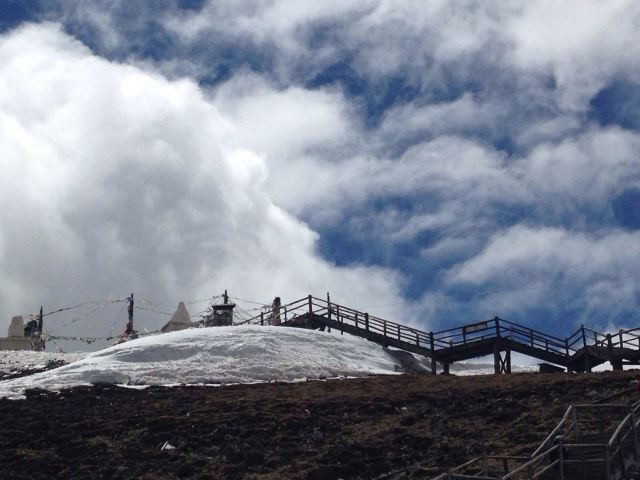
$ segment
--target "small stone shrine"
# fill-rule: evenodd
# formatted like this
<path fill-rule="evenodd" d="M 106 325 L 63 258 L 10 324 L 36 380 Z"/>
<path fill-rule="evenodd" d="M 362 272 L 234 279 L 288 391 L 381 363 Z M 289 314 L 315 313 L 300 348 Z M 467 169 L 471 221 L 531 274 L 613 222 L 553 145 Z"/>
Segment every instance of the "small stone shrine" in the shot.
<path fill-rule="evenodd" d="M 25 336 L 24 324 L 24 320 L 22 316 L 14 316 L 11 321 L 8 331 L 8 336 L 0 339 L 0 350 L 31 350 L 32 348 L 30 337 Z"/>

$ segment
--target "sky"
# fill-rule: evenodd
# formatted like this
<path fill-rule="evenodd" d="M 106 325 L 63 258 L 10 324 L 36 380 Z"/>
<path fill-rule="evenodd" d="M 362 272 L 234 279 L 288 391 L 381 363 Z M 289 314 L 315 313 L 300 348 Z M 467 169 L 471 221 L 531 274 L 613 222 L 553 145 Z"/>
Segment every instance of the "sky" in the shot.
<path fill-rule="evenodd" d="M 640 6 L 636 1 L 395 1 L 234 1 L 176 0 L 34 1 L 0 0 L 0 327 L 17 314 L 125 297 L 131 292 L 169 313 L 180 300 L 206 299 L 227 289 L 232 296 L 266 304 L 279 295 L 285 303 L 311 293 L 403 323 L 434 331 L 497 316 L 565 336 L 583 324 L 602 330 L 638 325 L 640 297 Z M 102 335 L 124 321 L 120 306 L 84 316 L 58 333 Z M 157 328 L 168 318 L 148 312 L 145 327 Z"/>

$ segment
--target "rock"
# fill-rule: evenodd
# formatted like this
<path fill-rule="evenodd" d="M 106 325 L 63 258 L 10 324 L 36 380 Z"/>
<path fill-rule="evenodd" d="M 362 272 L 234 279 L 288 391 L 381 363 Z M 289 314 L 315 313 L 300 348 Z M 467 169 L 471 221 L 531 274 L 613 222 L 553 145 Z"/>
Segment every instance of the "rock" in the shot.
<path fill-rule="evenodd" d="M 127 384 L 130 380 L 128 376 L 119 372 L 111 371 L 101 372 L 91 375 L 89 379 L 89 383 L 93 385 L 104 385 L 123 384 Z"/>

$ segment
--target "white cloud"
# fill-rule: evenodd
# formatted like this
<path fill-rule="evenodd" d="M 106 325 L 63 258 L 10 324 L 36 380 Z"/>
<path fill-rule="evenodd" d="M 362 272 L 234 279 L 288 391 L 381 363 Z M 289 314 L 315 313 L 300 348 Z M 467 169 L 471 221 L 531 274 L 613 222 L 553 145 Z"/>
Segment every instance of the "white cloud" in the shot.
<path fill-rule="evenodd" d="M 545 208 L 549 209 L 551 213 L 589 206 L 601 211 L 609 211 L 609 200 L 625 189 L 640 182 L 640 138 L 637 134 L 617 128 L 597 129 L 593 128 L 572 136 L 568 136 L 554 143 L 540 143 L 531 152 L 515 169 L 519 170 L 537 196 L 539 204 Z"/>
<path fill-rule="evenodd" d="M 455 3 L 438 0 L 326 1 L 316 5 L 294 0 L 272 0 L 251 2 L 209 1 L 198 11 L 183 11 L 173 7 L 154 14 L 158 29 L 164 27 L 178 53 L 172 61 L 162 61 L 164 67 L 189 72 L 200 71 L 180 63 L 183 52 L 206 51 L 206 62 L 221 60 L 211 53 L 211 38 L 223 38 L 245 49 L 249 44 L 258 55 L 267 57 L 274 63 L 269 74 L 286 84 L 294 82 L 302 75 L 311 75 L 348 56 L 351 67 L 370 82 L 401 75 L 424 91 L 447 90 L 452 80 L 458 83 L 477 81 L 479 68 L 488 75 L 495 74 L 500 89 L 515 87 L 519 97 L 554 106 L 570 114 L 586 112 L 590 98 L 609 81 L 626 75 L 640 80 L 640 72 L 635 61 L 639 52 L 640 8 L 634 0 L 599 1 L 595 0 L 486 2 L 478 1 Z M 130 2 L 112 1 L 97 5 L 93 2 L 71 2 L 60 0 L 64 7 L 64 21 L 93 28 L 97 43 L 106 51 L 126 52 L 126 43 L 139 41 L 146 30 L 144 15 L 130 15 Z M 545 99 L 539 98 L 540 90 L 544 92 Z M 138 7 L 148 15 L 147 7 Z M 554 88 L 546 87 L 553 80 Z"/>
<path fill-rule="evenodd" d="M 459 134 L 463 132 L 493 131 L 495 118 L 502 113 L 496 105 L 480 105 L 469 92 L 465 94 L 451 102 L 432 103 L 422 106 L 411 103 L 399 106 L 386 113 L 379 134 L 384 136 L 387 140 L 396 141 L 404 137 L 420 135 L 429 135 L 433 136 L 451 134 Z"/>
<path fill-rule="evenodd" d="M 409 238 L 420 230 L 420 225 L 441 228 L 465 222 L 469 216 L 477 215 L 484 216 L 495 203 L 518 204 L 530 201 L 528 192 L 507 168 L 506 156 L 480 143 L 456 136 L 443 136 L 413 146 L 399 158 L 387 158 L 352 156 L 339 163 L 314 160 L 300 163 L 300 169 L 294 166 L 296 173 L 309 178 L 305 188 L 307 195 L 301 200 L 282 194 L 278 197 L 289 208 L 306 215 L 322 215 L 323 210 L 330 210 L 330 214 L 323 217 L 325 221 L 334 222 L 343 211 L 365 207 L 368 201 L 392 197 L 427 198 L 431 201 L 417 209 L 415 217 L 408 220 L 404 217 L 387 217 L 385 222 L 379 225 L 377 230 L 382 233 L 388 228 L 398 238 Z"/>
<path fill-rule="evenodd" d="M 462 265 L 452 276 L 452 281 L 477 283 L 498 280 L 502 283 L 510 283 L 521 275 L 532 277 L 551 279 L 558 275 L 567 275 L 576 280 L 583 281 L 589 278 L 597 278 L 602 275 L 633 276 L 634 263 L 629 261 L 628 255 L 634 258 L 640 249 L 637 243 L 638 234 L 615 231 L 600 236 L 568 231 L 560 228 L 532 228 L 519 225 L 496 234 L 481 254 Z M 625 256 L 619 256 L 620 251 L 626 252 Z"/>
<path fill-rule="evenodd" d="M 541 0 L 536 2 L 527 2 L 521 14 L 506 25 L 507 36 L 514 41 L 513 59 L 523 70 L 540 69 L 553 73 L 558 85 L 561 104 L 567 109 L 585 110 L 590 98 L 612 78 L 621 73 L 631 73 L 636 76 L 639 72 L 635 60 L 640 52 L 638 37 L 640 22 L 640 6 L 634 0 L 620 0 L 601 2 L 593 0 L 583 1 L 574 0 L 561 2 Z"/>
<path fill-rule="evenodd" d="M 582 318 L 587 323 L 597 322 L 601 324 L 637 305 L 637 271 L 640 266 L 640 234 L 617 231 L 590 234 L 557 228 L 538 228 L 519 225 L 496 234 L 487 244 L 483 251 L 452 269 L 447 280 L 450 285 L 486 285 L 491 294 L 478 302 L 480 311 L 490 306 L 500 312 L 516 313 L 528 308 L 540 307 L 572 310 L 579 312 L 572 320 L 578 324 Z"/>
<path fill-rule="evenodd" d="M 298 87 L 291 87 L 281 90 L 269 85 L 262 79 L 254 75 L 238 75 L 218 88 L 213 93 L 214 102 L 225 116 L 233 120 L 235 138 L 229 138 L 228 141 L 249 147 L 268 156 L 271 163 L 275 165 L 295 159 L 311 150 L 327 148 L 338 149 L 357 133 L 352 113 L 348 104 L 340 92 L 317 90 L 309 90 Z"/>
<path fill-rule="evenodd" d="M 189 80 L 172 82 L 138 68 L 102 60 L 52 25 L 31 25 L 0 38 L 0 143 L 2 175 L 0 179 L 0 317 L 6 322 L 11 315 L 45 304 L 49 308 L 84 300 L 126 295 L 131 290 L 169 304 L 185 299 L 217 294 L 225 288 L 238 295 L 268 301 L 278 294 L 290 300 L 310 292 L 320 294 L 331 289 L 336 301 L 365 304 L 369 298 L 392 302 L 399 294 L 400 276 L 380 268 L 352 267 L 338 268 L 320 258 L 316 251 L 317 234 L 272 202 L 264 184 L 271 168 L 255 149 L 260 143 L 244 143 L 236 125 Z M 294 103 L 308 98 L 327 111 L 311 118 L 311 128 L 338 116 L 329 96 L 297 90 L 283 94 L 255 95 L 242 112 L 242 135 L 269 123 L 269 110 L 276 109 L 281 122 L 277 148 L 286 148 L 288 130 L 305 121 Z M 314 135 L 289 139 L 294 150 L 316 145 Z M 101 327 L 93 323 L 84 327 L 83 333 L 100 334 Z M 293 116 L 285 117 L 289 107 Z"/>

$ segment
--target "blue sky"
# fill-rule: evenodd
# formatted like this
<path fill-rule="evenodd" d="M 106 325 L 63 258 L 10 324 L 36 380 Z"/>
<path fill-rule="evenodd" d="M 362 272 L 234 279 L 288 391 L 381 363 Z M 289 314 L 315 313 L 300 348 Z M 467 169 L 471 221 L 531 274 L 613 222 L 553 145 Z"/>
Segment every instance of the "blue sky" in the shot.
<path fill-rule="evenodd" d="M 640 7 L 633 1 L 404 2 L 388 0 L 356 2 L 104 1 L 3 2 L 0 10 L 0 81 L 4 169 L 21 178 L 6 187 L 0 202 L 5 210 L 0 233 L 0 301 L 4 318 L 33 308 L 32 303 L 62 304 L 142 290 L 151 298 L 171 304 L 230 288 L 241 296 L 265 301 L 331 291 L 333 299 L 433 330 L 497 315 L 565 335 L 584 323 L 600 329 L 637 325 L 640 287 L 640 35 Z M 31 218 L 51 218 L 51 224 L 33 226 Z"/>

